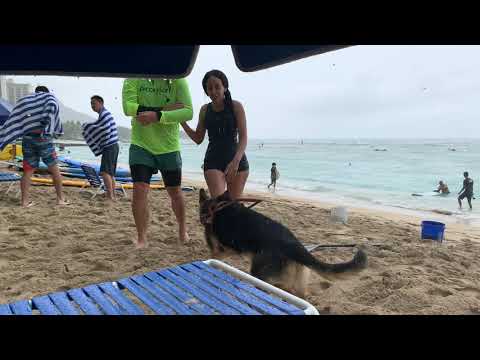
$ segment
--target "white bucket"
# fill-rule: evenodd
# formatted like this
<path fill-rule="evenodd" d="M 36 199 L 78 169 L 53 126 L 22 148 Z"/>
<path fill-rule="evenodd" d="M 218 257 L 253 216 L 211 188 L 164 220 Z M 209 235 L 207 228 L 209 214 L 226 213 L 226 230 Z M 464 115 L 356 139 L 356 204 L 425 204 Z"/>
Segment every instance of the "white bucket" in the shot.
<path fill-rule="evenodd" d="M 348 220 L 348 216 L 347 209 L 344 207 L 336 207 L 331 209 L 330 218 L 331 222 L 336 222 L 346 224 Z"/>

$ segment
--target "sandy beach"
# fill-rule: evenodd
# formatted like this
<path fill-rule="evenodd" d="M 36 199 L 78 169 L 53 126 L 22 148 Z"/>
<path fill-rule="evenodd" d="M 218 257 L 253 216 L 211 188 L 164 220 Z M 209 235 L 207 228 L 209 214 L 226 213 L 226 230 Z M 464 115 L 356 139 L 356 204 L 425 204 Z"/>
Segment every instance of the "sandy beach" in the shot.
<path fill-rule="evenodd" d="M 113 206 L 106 205 L 102 197 L 91 200 L 89 190 L 65 186 L 66 197 L 73 204 L 63 207 L 56 207 L 53 186 L 33 186 L 31 194 L 35 206 L 25 209 L 21 208 L 14 192 L 0 194 L 0 304 L 99 282 L 108 281 L 188 262 L 211 258 L 203 237 L 203 229 L 198 218 L 198 191 L 186 192 L 187 220 L 190 242 L 180 246 L 176 244 L 177 225 L 165 190 L 151 191 L 150 203 L 152 211 L 148 249 L 135 250 L 131 240 L 136 237 L 130 199 L 132 190 L 127 190 L 129 199 L 122 198 Z M 442 244 L 420 240 L 420 217 L 361 209 L 349 209 L 349 222 L 345 225 L 330 222 L 330 204 L 249 192 L 245 194 L 267 198 L 254 209 L 286 225 L 304 244 L 363 244 L 369 256 L 368 268 L 358 273 L 331 275 L 312 274 L 306 299 L 316 307 L 321 314 L 480 314 L 480 229 L 459 224 L 447 223 L 446 242 Z M 350 259 L 353 251 L 347 248 L 316 251 L 315 255 L 323 260 L 335 262 Z M 223 261 L 248 272 L 248 263 L 240 256 L 231 256 Z M 203 185 L 185 179 L 184 185 Z"/>

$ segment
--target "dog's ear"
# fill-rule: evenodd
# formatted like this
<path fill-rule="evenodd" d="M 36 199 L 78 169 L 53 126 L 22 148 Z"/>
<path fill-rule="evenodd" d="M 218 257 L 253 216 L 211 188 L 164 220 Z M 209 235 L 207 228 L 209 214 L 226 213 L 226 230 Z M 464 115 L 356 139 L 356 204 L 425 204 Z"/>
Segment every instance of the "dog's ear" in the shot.
<path fill-rule="evenodd" d="M 199 203 L 203 203 L 205 201 L 209 199 L 209 198 L 205 190 L 202 188 L 201 190 L 200 188 L 199 197 Z"/>

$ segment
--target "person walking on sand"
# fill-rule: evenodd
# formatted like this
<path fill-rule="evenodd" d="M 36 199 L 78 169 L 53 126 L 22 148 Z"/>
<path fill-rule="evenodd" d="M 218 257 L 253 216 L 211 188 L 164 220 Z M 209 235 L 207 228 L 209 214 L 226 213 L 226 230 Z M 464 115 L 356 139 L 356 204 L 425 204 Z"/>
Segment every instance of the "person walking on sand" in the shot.
<path fill-rule="evenodd" d="M 117 126 L 112 115 L 104 106 L 104 100 L 100 95 L 95 95 L 90 98 L 91 109 L 99 114 L 98 119 L 94 122 L 82 124 L 82 135 L 95 156 L 101 155 L 100 175 L 102 176 L 106 190 L 107 200 L 112 202 L 116 200 L 115 191 L 115 176 L 119 151 Z"/>
<path fill-rule="evenodd" d="M 473 186 L 474 182 L 470 177 L 469 179 L 469 174 L 468 172 L 464 172 L 464 177 L 463 186 L 459 193 L 458 200 L 460 210 L 462 208 L 462 204 L 461 200 L 465 199 L 466 197 L 470 208 L 471 211 L 472 209 L 471 199 L 474 198 L 473 193 Z"/>
<path fill-rule="evenodd" d="M 276 181 L 279 179 L 280 175 L 280 174 L 276 166 L 276 162 L 272 163 L 271 172 L 271 182 L 268 186 L 268 190 L 272 184 L 275 192 L 276 186 Z"/>
<path fill-rule="evenodd" d="M 186 228 L 185 203 L 181 188 L 182 162 L 180 151 L 180 140 L 179 123 L 191 120 L 193 116 L 191 97 L 186 79 L 165 80 L 156 78 L 154 79 L 126 79 L 123 84 L 122 95 L 122 104 L 125 115 L 132 117 L 131 145 L 129 151 L 129 161 L 133 183 L 133 190 L 132 209 L 138 236 L 136 243 L 136 248 L 144 248 L 147 244 L 147 230 L 149 222 L 148 194 L 152 175 L 160 171 L 166 189 L 171 201 L 171 207 L 175 215 L 179 228 L 178 243 L 185 243 L 189 239 Z"/>
<path fill-rule="evenodd" d="M 50 93 L 48 88 L 44 86 L 37 86 L 34 93 L 23 97 L 19 99 L 8 118 L 0 129 L 0 151 L 4 149 L 7 145 L 18 138 L 22 138 L 23 164 L 23 174 L 20 185 L 21 189 L 21 205 L 28 208 L 34 204 L 30 200 L 30 191 L 31 178 L 35 170 L 39 165 L 40 159 L 47 165 L 48 169 L 52 176 L 57 198 L 56 205 L 69 205 L 63 195 L 62 178 L 57 164 L 58 162 L 53 142 L 53 138 L 63 135 L 63 129 L 59 114 L 59 106 L 58 101 L 54 95 Z"/>

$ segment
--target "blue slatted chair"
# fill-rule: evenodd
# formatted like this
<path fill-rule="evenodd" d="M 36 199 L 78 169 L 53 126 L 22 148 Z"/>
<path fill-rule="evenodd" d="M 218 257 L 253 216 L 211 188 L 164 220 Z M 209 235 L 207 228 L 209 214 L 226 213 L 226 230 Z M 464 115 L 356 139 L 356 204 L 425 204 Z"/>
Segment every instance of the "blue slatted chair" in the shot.
<path fill-rule="evenodd" d="M 0 182 L 6 183 L 10 183 L 6 190 L 5 194 L 8 194 L 17 181 L 21 181 L 21 177 L 18 174 L 10 172 L 0 172 Z M 21 190 L 17 191 L 17 197 L 20 192 L 19 191 Z"/>
<path fill-rule="evenodd" d="M 160 315 L 265 315 L 298 315 L 311 314 L 318 315 L 318 311 L 309 303 L 217 260 L 198 261 L 140 275 L 136 275 L 111 282 L 89 285 L 82 288 L 72 289 L 65 292 L 57 292 L 35 297 L 30 300 L 17 301 L 9 304 L 0 305 L 0 315 L 28 315 L 38 313 L 45 315 L 141 315 L 149 313 Z"/>
<path fill-rule="evenodd" d="M 99 193 L 103 193 L 106 189 L 102 178 L 100 178 L 95 169 L 87 164 L 81 164 L 81 168 L 85 175 L 92 188 L 96 189 L 92 196 L 92 199 L 96 197 Z M 114 191 L 121 191 L 126 198 L 127 196 L 126 192 L 123 186 L 123 183 L 116 181 L 116 185 L 119 186 Z"/>

